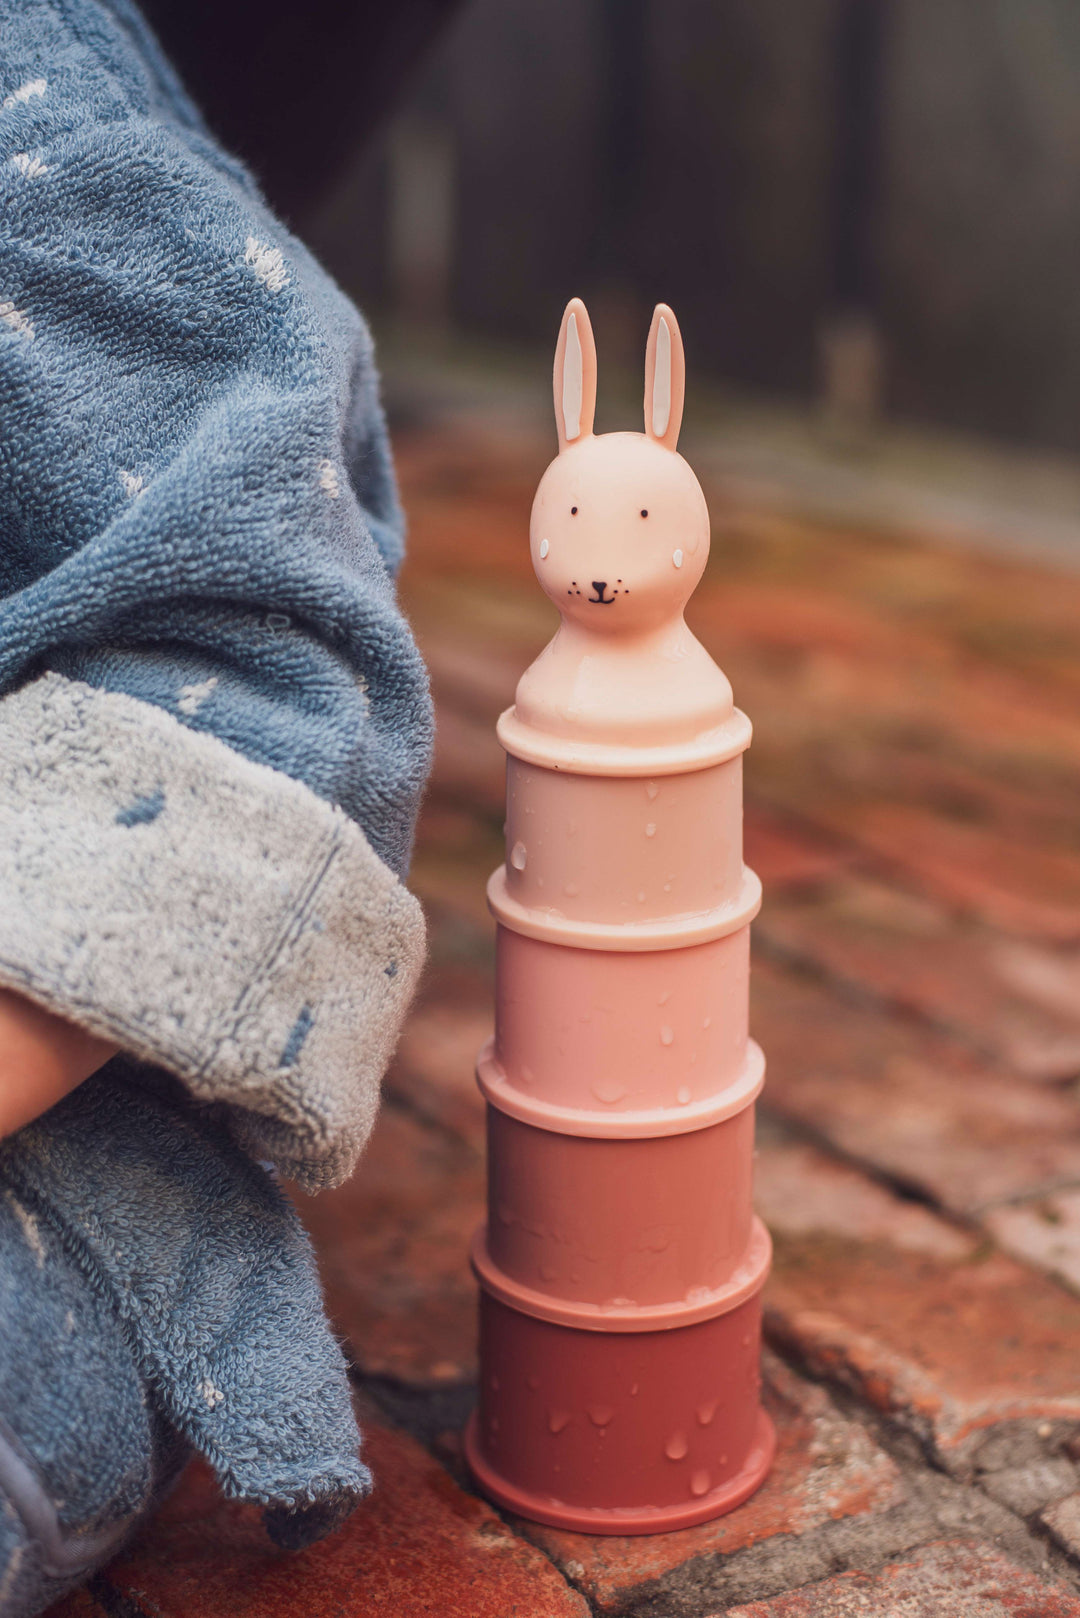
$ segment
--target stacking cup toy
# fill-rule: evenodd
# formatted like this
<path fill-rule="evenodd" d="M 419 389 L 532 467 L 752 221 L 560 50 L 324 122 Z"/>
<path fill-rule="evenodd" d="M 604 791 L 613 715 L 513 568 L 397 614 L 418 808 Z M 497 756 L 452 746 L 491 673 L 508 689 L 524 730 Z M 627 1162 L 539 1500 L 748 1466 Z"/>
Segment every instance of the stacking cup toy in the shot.
<path fill-rule="evenodd" d="M 555 638 L 526 673 L 498 728 L 507 764 L 507 859 L 488 885 L 497 930 L 496 1033 L 479 1057 L 478 1081 L 488 1104 L 489 1218 L 471 1253 L 480 1286 L 481 1392 L 465 1443 L 472 1474 L 494 1501 L 528 1518 L 586 1532 L 632 1534 L 684 1527 L 726 1512 L 755 1491 L 772 1463 L 773 1432 L 759 1401 L 760 1295 L 770 1261 L 769 1235 L 751 1210 L 754 1105 L 765 1064 L 747 1029 L 749 925 L 761 902 L 759 881 L 743 864 L 741 762 L 751 732 L 726 679 L 684 624 L 683 611 L 708 559 L 709 522 L 701 487 L 676 449 L 685 376 L 679 328 L 666 305 L 655 310 L 646 355 L 645 433 L 592 434 L 596 355 L 584 304 L 573 299 L 564 315 L 554 366 L 560 452 L 540 483 L 533 509 L 530 546 L 539 581 L 563 617 Z"/>

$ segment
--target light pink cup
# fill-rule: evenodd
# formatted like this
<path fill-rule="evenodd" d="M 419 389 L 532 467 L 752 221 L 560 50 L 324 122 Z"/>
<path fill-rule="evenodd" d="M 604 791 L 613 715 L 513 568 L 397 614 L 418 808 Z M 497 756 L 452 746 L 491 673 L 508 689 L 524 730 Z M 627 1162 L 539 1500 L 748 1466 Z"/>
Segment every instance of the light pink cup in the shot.
<path fill-rule="evenodd" d="M 593 923 L 634 924 L 706 910 L 738 896 L 742 881 L 741 803 L 742 759 L 740 755 L 707 769 L 645 780 L 626 777 L 571 774 L 507 759 L 507 885 L 509 897 L 518 904 Z"/>
<path fill-rule="evenodd" d="M 629 953 L 568 948 L 499 927 L 497 941 L 495 1058 L 507 1086 L 526 1101 L 611 1115 L 662 1109 L 674 1115 L 716 1097 L 737 1082 L 748 1060 L 749 928 L 684 949 Z"/>

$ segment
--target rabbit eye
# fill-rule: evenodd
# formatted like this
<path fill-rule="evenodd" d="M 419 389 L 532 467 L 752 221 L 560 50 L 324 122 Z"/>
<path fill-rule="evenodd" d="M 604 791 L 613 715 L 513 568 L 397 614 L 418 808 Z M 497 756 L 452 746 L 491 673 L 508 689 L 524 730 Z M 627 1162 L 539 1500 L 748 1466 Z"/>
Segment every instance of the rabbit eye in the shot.
<path fill-rule="evenodd" d="M 571 507 L 571 514 L 576 515 L 578 511 L 578 507 L 576 505 Z"/>
<path fill-rule="evenodd" d="M 643 508 L 640 512 L 640 516 L 643 518 L 647 518 L 648 514 L 648 510 Z"/>

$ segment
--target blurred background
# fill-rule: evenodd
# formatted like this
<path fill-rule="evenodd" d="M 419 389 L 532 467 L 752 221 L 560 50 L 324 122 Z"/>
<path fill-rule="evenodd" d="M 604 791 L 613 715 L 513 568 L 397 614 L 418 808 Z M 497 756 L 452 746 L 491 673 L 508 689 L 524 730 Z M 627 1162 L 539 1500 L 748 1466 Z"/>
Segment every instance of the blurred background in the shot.
<path fill-rule="evenodd" d="M 218 132 L 254 166 L 272 200 L 366 310 L 384 349 L 392 410 L 405 417 L 439 391 L 436 371 L 511 390 L 515 366 L 531 387 L 568 295 L 584 295 L 594 318 L 612 408 L 623 409 L 620 382 L 636 371 L 652 302 L 670 301 L 683 324 L 691 370 L 690 424 L 724 427 L 718 470 L 834 512 L 856 508 L 1075 560 L 1080 554 L 1080 196 L 1080 9 L 1066 0 L 405 0 L 397 6 L 310 0 L 302 18 L 245 0 L 152 0 L 147 9 Z"/>

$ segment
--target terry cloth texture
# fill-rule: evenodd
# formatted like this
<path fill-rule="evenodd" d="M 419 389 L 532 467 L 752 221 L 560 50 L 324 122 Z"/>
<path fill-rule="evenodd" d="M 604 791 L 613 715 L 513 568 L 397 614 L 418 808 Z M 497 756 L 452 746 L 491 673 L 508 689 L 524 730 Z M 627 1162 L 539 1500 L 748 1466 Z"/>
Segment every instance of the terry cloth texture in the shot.
<path fill-rule="evenodd" d="M 21 1616 L 47 1598 L 38 1576 L 68 1530 L 85 1541 L 146 1508 L 168 1469 L 148 1432 L 176 1432 L 209 1457 L 229 1491 L 266 1504 L 268 1526 L 286 1544 L 329 1529 L 365 1489 L 343 1360 L 323 1316 L 312 1255 L 295 1219 L 239 1142 L 316 1187 L 347 1173 L 370 1125 L 378 1080 L 419 966 L 419 911 L 402 886 L 432 735 L 426 677 L 394 593 L 403 535 L 368 333 L 355 309 L 265 206 L 251 178 L 213 142 L 129 0 L 0 0 L 0 980 L 130 1052 L 0 1149 L 0 1417 L 9 1433 L 0 1496 L 0 1590 Z M 17 1469 L 21 1454 L 49 1500 L 70 1499 L 71 1522 L 39 1532 Z M 82 1336 L 78 1355 L 65 1336 L 69 1308 Z M 11 1343 L 33 1343 L 19 1372 Z"/>
<path fill-rule="evenodd" d="M 0 1618 L 23 1618 L 44 1608 L 113 1554 L 170 1484 L 190 1452 L 150 1400 L 111 1300 L 87 1287 L 80 1265 L 52 1225 L 19 1199 L 0 1171 L 0 1472 Z"/>
<path fill-rule="evenodd" d="M 236 1104 L 241 1138 L 313 1186 L 346 1174 L 370 1125 L 379 1073 L 394 1040 L 421 953 L 418 911 L 401 886 L 432 737 L 426 677 L 393 590 L 403 535 L 368 333 L 352 304 L 265 207 L 251 179 L 215 146 L 128 0 L 0 0 L 0 820 L 6 831 L 0 902 L 0 980 L 180 1074 L 197 1094 Z"/>
<path fill-rule="evenodd" d="M 33 1612 L 112 1553 L 169 1484 L 192 1445 L 208 1458 L 228 1495 L 261 1502 L 277 1539 L 302 1545 L 336 1526 L 371 1485 L 360 1459 L 341 1352 L 325 1323 L 308 1242 L 295 1213 L 273 1183 L 168 1076 L 118 1057 L 42 1118 L 0 1145 L 0 1616 Z"/>
<path fill-rule="evenodd" d="M 192 731 L 156 708 L 49 674 L 14 692 L 0 707 L 0 980 L 182 1078 L 197 1098 L 221 1103 L 239 1141 L 312 1189 L 347 1174 L 374 1121 L 380 1078 L 419 970 L 423 944 L 419 907 L 346 815 L 285 775 L 247 760 L 211 736 Z"/>

